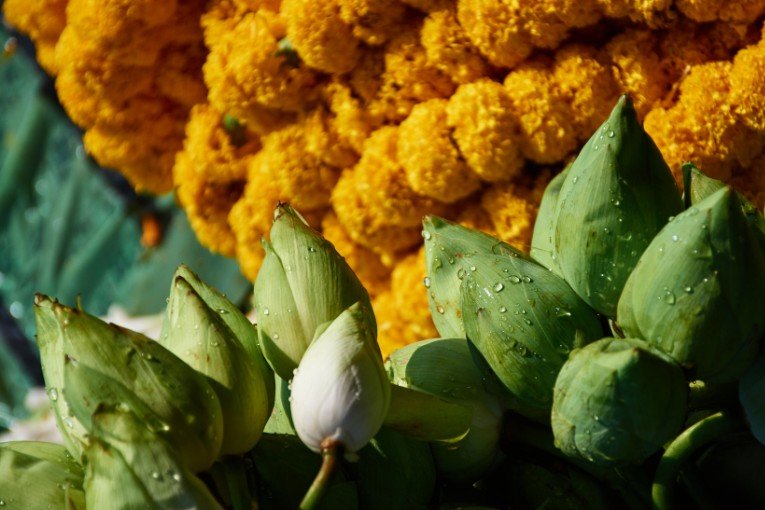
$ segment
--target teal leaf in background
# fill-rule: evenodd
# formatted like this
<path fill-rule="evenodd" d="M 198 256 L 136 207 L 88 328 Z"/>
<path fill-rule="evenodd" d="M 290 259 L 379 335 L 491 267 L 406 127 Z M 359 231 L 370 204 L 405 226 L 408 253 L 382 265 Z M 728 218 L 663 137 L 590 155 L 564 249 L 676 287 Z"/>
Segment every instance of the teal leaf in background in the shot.
<path fill-rule="evenodd" d="M 23 400 L 28 387 L 41 382 L 36 349 L 31 341 L 34 335 L 33 299 L 35 291 L 54 296 L 62 302 L 73 305 L 80 299 L 83 308 L 96 315 L 105 315 L 112 304 L 118 304 L 130 315 L 158 314 L 164 310 L 167 291 L 174 271 L 184 262 L 205 281 L 222 291 L 236 304 L 242 304 L 252 287 L 242 276 L 235 261 L 211 253 L 199 244 L 183 212 L 175 206 L 172 198 L 138 197 L 119 175 L 99 168 L 86 154 L 82 144 L 82 134 L 71 122 L 57 103 L 50 79 L 41 72 L 30 55 L 18 50 L 14 55 L 0 58 L 0 161 L 0 431 L 13 419 L 24 416 Z M 162 241 L 157 247 L 146 248 L 141 245 L 141 216 L 148 212 L 162 219 L 164 229 Z M 0 44 L 12 35 L 0 25 Z M 23 39 L 19 47 L 27 46 Z"/>

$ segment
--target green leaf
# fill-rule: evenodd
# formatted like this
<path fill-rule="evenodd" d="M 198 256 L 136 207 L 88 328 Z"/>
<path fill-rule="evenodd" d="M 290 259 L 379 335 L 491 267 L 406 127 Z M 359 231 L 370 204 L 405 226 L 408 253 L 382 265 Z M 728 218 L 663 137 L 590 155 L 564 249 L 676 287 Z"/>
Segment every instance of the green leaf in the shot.
<path fill-rule="evenodd" d="M 535 222 L 531 243 L 530 255 L 538 262 L 557 274 L 562 276 L 555 252 L 555 236 L 557 219 L 556 212 L 560 192 L 571 165 L 569 164 L 566 168 L 554 177 L 548 184 L 542 197 Z"/>

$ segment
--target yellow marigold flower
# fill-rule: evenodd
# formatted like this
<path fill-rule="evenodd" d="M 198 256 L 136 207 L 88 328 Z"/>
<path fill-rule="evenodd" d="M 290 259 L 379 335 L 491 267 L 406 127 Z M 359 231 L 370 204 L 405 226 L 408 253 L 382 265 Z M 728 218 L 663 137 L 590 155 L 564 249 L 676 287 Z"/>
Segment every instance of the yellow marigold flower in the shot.
<path fill-rule="evenodd" d="M 228 216 L 232 207 L 241 197 L 245 180 L 217 182 L 206 179 L 206 175 L 198 170 L 188 151 L 182 151 L 177 154 L 174 169 L 174 179 L 178 184 L 176 188 L 177 196 L 187 215 L 190 223 L 201 243 L 212 250 L 232 258 L 236 253 L 236 238 L 228 223 Z"/>
<path fill-rule="evenodd" d="M 518 173 L 523 165 L 523 159 L 520 154 L 518 144 L 520 132 L 513 110 L 513 105 L 507 90 L 497 83 L 487 79 L 483 79 L 473 83 L 462 85 L 450 99 L 447 108 L 447 123 L 453 130 L 453 137 L 462 156 L 471 170 L 483 180 L 490 182 L 508 180 Z"/>
<path fill-rule="evenodd" d="M 524 176 L 512 182 L 493 185 L 485 191 L 481 198 L 481 205 L 491 219 L 494 229 L 498 238 L 520 249 L 525 252 L 529 251 L 534 222 L 536 217 L 540 201 L 545 188 L 550 179 L 550 172 L 546 171 L 537 175 L 534 179 Z"/>
<path fill-rule="evenodd" d="M 471 42 L 457 20 L 456 13 L 453 9 L 446 9 L 433 12 L 424 20 L 421 36 L 421 43 L 425 49 L 428 61 L 433 66 L 451 77 L 454 82 L 461 84 L 473 82 L 489 73 L 489 66 Z"/>
<path fill-rule="evenodd" d="M 340 81 L 332 81 L 323 88 L 323 98 L 333 116 L 331 120 L 332 129 L 342 143 L 351 147 L 355 152 L 360 154 L 363 149 L 363 145 L 370 133 L 379 127 L 379 123 L 370 114 L 359 99 L 355 97 L 351 88 L 348 84 Z"/>
<path fill-rule="evenodd" d="M 340 7 L 340 15 L 343 21 L 352 26 L 353 35 L 367 44 L 374 46 L 383 44 L 400 29 L 406 14 L 406 6 L 398 0 L 338 0 Z"/>
<path fill-rule="evenodd" d="M 439 10 L 445 9 L 453 6 L 453 0 L 400 0 L 405 4 L 409 6 L 417 9 L 424 12 L 433 12 Z"/>
<path fill-rule="evenodd" d="M 247 132 L 243 126 L 238 126 L 234 119 L 226 119 L 208 104 L 200 104 L 193 107 L 186 128 L 186 137 L 183 151 L 196 171 L 209 181 L 222 183 L 246 179 L 248 164 L 253 155 L 261 149 L 260 139 L 256 135 Z M 226 127 L 223 122 L 232 121 L 233 126 Z M 175 183 L 182 182 L 176 179 Z"/>
<path fill-rule="evenodd" d="M 672 0 L 596 0 L 604 15 L 615 18 L 628 18 L 637 22 L 643 22 L 652 27 L 660 25 L 664 22 L 665 18 L 669 17 L 667 12 L 670 8 L 672 4 Z"/>
<path fill-rule="evenodd" d="M 408 115 L 415 104 L 429 99 L 450 97 L 455 87 L 450 77 L 429 64 L 425 51 L 420 42 L 420 22 L 407 27 L 387 45 L 384 55 L 384 71 L 376 94 L 369 104 L 370 113 L 374 116 L 397 122 L 402 120 Z"/>
<path fill-rule="evenodd" d="M 509 94 L 512 106 L 511 110 L 520 125 L 520 149 L 527 158 L 535 162 L 545 164 L 560 162 L 577 147 L 577 133 L 573 123 L 571 109 L 557 87 L 551 68 L 551 63 L 544 59 L 537 59 L 526 63 L 509 73 L 505 78 L 504 85 Z"/>
<path fill-rule="evenodd" d="M 729 102 L 731 62 L 714 62 L 693 67 L 681 84 L 679 102 L 669 109 L 657 108 L 651 111 L 645 119 L 645 128 L 657 144 L 665 159 L 677 176 L 684 161 L 693 161 L 706 173 L 718 179 L 729 180 L 735 168 L 742 164 L 747 167 L 763 148 L 762 136 L 757 136 L 739 120 L 733 107 Z"/>
<path fill-rule="evenodd" d="M 765 132 L 765 39 L 758 44 L 749 47 L 738 52 L 735 57 L 730 76 L 731 92 L 731 102 L 735 107 L 741 121 L 748 126 L 760 132 Z"/>
<path fill-rule="evenodd" d="M 378 340 L 383 356 L 387 357 L 391 352 L 410 343 L 420 340 L 439 337 L 431 319 L 424 285 L 425 269 L 424 252 L 421 248 L 416 254 L 409 255 L 397 264 L 391 276 L 391 285 L 390 290 L 383 292 L 372 301 L 378 326 Z"/>
<path fill-rule="evenodd" d="M 555 58 L 554 81 L 559 88 L 563 101 L 569 105 L 572 124 L 579 140 L 585 142 L 607 117 L 621 93 L 614 78 L 606 55 L 592 47 L 579 44 L 572 44 L 557 50 Z"/>
<path fill-rule="evenodd" d="M 339 0 L 316 1 L 312 0 L 283 0 L 282 12 L 287 24 L 287 35 L 302 60 L 310 67 L 329 73 L 343 74 L 353 69 L 360 55 L 359 42 L 353 35 L 353 28 L 341 18 Z"/>
<path fill-rule="evenodd" d="M 397 148 L 398 161 L 405 170 L 409 185 L 416 192 L 443 202 L 449 203 L 462 199 L 478 189 L 480 182 L 467 165 L 452 141 L 451 130 L 447 124 L 447 116 L 446 111 L 447 99 L 432 99 L 415 106 L 409 116 L 400 124 Z"/>
<path fill-rule="evenodd" d="M 177 196 L 188 216 L 189 220 L 201 243 L 213 250 L 228 256 L 236 255 L 236 238 L 228 223 L 228 217 L 231 209 L 241 196 L 247 176 L 247 163 L 260 148 L 260 142 L 257 137 L 247 133 L 242 126 L 233 126 L 238 131 L 230 131 L 224 128 L 222 115 L 205 103 L 193 107 L 186 129 L 186 137 L 183 150 L 176 155 L 173 173 Z"/>
<path fill-rule="evenodd" d="M 765 11 L 765 1 L 761 0 L 738 0 L 734 1 L 724 0 L 675 0 L 675 7 L 684 15 L 697 22 L 705 22 L 717 20 L 727 21 L 737 23 L 750 23 L 758 19 Z"/>
<path fill-rule="evenodd" d="M 358 160 L 359 156 L 353 149 L 341 136 L 335 124 L 335 118 L 323 107 L 318 107 L 305 115 L 305 117 L 301 122 L 305 135 L 306 150 L 327 165 L 339 168 L 345 168 L 353 166 Z"/>
<path fill-rule="evenodd" d="M 6 0 L 3 4 L 3 12 L 6 20 L 18 30 L 29 35 L 35 45 L 38 63 L 51 75 L 58 73 L 55 58 L 55 45 L 66 24 L 66 9 L 68 0 Z"/>
<path fill-rule="evenodd" d="M 655 33 L 647 30 L 628 30 L 613 38 L 605 47 L 614 65 L 614 74 L 623 92 L 629 93 L 634 102 L 635 107 L 640 117 L 644 116 L 654 105 L 659 103 L 667 95 L 671 88 L 671 83 L 665 73 L 660 56 L 656 47 L 657 39 Z"/>
<path fill-rule="evenodd" d="M 323 218 L 321 224 L 322 234 L 337 250 L 346 260 L 351 268 L 359 278 L 365 288 L 373 298 L 388 288 L 389 284 L 390 269 L 383 264 L 379 255 L 353 241 L 338 220 L 334 212 L 329 211 Z"/>
<path fill-rule="evenodd" d="M 594 0 L 545 0 L 537 2 L 514 2 L 498 0 L 457 0 L 458 19 L 471 41 L 492 64 L 503 67 L 514 67 L 527 58 L 535 47 L 554 49 L 566 36 L 570 28 L 584 26 L 594 23 L 601 16 Z"/>
<path fill-rule="evenodd" d="M 315 87 L 317 76 L 304 65 L 294 65 L 287 56 L 279 53 L 279 41 L 271 31 L 264 17 L 259 13 L 249 13 L 242 16 L 232 30 L 223 34 L 221 40 L 212 46 L 203 70 L 209 93 L 209 101 L 217 110 L 227 112 L 243 120 L 255 130 L 262 115 L 263 107 L 291 111 L 299 111 L 312 101 L 316 94 Z"/>
<path fill-rule="evenodd" d="M 309 211 L 328 207 L 332 190 L 338 178 L 338 169 L 328 165 L 308 149 L 305 130 L 301 124 L 293 124 L 262 137 L 263 147 L 256 159 L 252 160 L 251 165 L 259 165 L 262 173 L 274 180 L 279 189 L 281 199 L 289 202 L 300 211 Z"/>
<path fill-rule="evenodd" d="M 487 212 L 483 207 L 480 200 L 472 201 L 465 204 L 456 219 L 458 223 L 468 228 L 479 230 L 496 237 L 497 236 L 491 216 Z"/>
<path fill-rule="evenodd" d="M 340 222 L 354 241 L 379 253 L 388 253 L 404 250 L 420 242 L 420 224 L 422 216 L 429 212 L 437 213 L 444 209 L 436 201 L 419 195 L 409 188 L 405 172 L 396 159 L 398 128 L 390 126 L 381 128 L 370 136 L 366 143 L 360 160 L 354 168 L 344 171 L 332 194 L 332 205 Z"/>

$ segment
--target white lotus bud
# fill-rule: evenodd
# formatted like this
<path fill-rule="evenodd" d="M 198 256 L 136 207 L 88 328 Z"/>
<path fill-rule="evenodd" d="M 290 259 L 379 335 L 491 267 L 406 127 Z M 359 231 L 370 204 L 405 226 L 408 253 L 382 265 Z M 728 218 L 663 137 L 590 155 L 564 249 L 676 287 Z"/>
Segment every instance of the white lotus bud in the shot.
<path fill-rule="evenodd" d="M 369 321 L 364 308 L 357 303 L 341 313 L 307 349 L 292 380 L 291 407 L 293 422 L 299 438 L 312 450 L 318 452 L 329 442 L 340 443 L 349 454 L 358 451 L 378 432 L 387 413 L 390 402 L 390 387 Z"/>

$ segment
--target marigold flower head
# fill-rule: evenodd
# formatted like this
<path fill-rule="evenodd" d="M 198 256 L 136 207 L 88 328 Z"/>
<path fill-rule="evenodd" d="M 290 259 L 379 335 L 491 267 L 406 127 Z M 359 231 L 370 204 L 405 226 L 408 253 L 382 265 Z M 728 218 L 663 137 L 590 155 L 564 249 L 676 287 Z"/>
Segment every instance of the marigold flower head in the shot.
<path fill-rule="evenodd" d="M 26 33 L 35 44 L 37 59 L 43 69 L 52 75 L 56 74 L 58 69 L 55 58 L 55 46 L 61 33 L 66 25 L 66 8 L 69 0 L 6 0 L 3 4 L 3 13 L 8 22 L 20 31 Z"/>
<path fill-rule="evenodd" d="M 421 34 L 421 41 L 430 64 L 451 77 L 454 82 L 460 84 L 469 83 L 484 77 L 491 71 L 488 64 L 473 45 L 457 20 L 456 13 L 453 9 L 444 9 L 431 13 L 424 21 Z"/>

